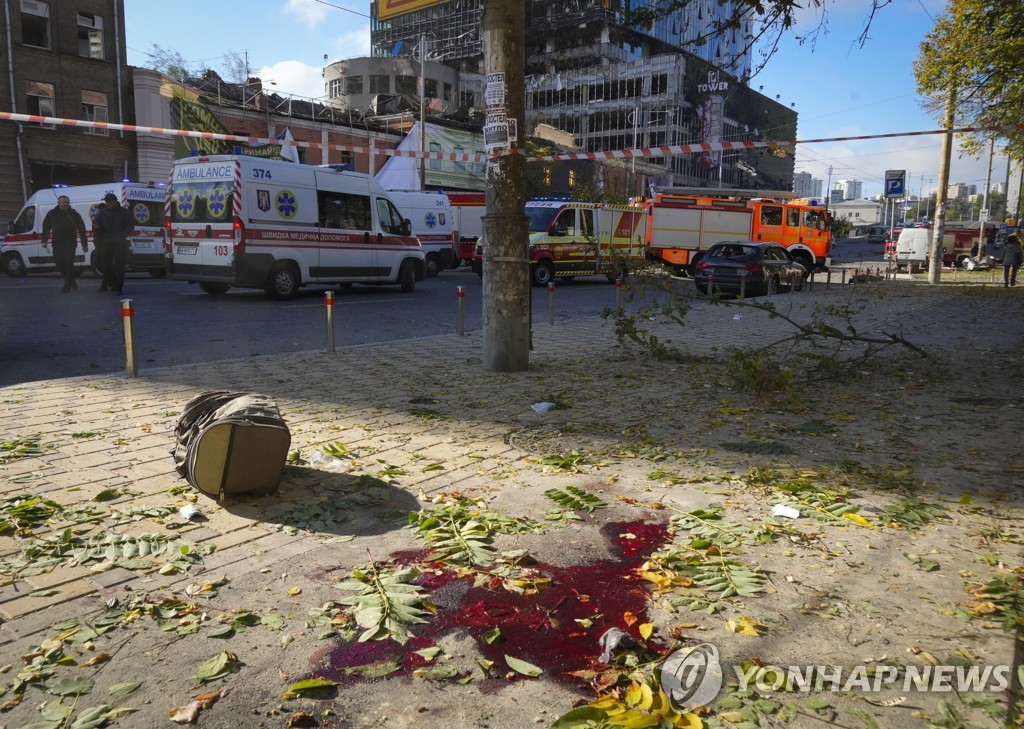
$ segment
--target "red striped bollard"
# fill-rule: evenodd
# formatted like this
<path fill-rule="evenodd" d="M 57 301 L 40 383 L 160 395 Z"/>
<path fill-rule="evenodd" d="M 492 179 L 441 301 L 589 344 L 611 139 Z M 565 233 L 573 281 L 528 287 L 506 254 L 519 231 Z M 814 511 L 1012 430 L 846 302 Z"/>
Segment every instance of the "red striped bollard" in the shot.
<path fill-rule="evenodd" d="M 615 282 L 615 310 L 617 315 L 621 315 L 622 311 L 621 299 L 622 283 L 621 278 L 617 278 Z"/>
<path fill-rule="evenodd" d="M 709 273 L 707 281 L 707 288 L 706 292 L 708 296 L 712 296 L 713 286 L 713 275 Z"/>
<path fill-rule="evenodd" d="M 554 300 L 555 286 L 553 280 L 547 283 L 547 312 L 549 325 L 554 325 Z"/>
<path fill-rule="evenodd" d="M 456 295 L 457 300 L 456 323 L 456 336 L 464 336 L 464 288 L 458 285 Z"/>
<path fill-rule="evenodd" d="M 745 296 L 747 280 L 749 273 L 746 269 L 741 269 L 740 274 L 740 283 L 739 298 L 744 300 Z"/>
<path fill-rule="evenodd" d="M 123 299 L 121 302 L 121 313 L 123 322 L 125 346 L 126 350 L 126 373 L 129 377 L 133 377 L 137 376 L 135 349 L 133 331 L 133 320 L 134 312 L 131 299 Z"/>
<path fill-rule="evenodd" d="M 334 302 L 334 291 L 326 291 L 324 296 L 326 315 L 327 349 L 329 353 L 335 353 L 335 334 L 333 310 Z"/>

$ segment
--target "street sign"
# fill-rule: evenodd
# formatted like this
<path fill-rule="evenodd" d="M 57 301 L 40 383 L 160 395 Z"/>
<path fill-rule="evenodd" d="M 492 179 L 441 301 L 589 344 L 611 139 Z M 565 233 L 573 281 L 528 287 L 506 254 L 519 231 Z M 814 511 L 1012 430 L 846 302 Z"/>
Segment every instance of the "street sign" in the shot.
<path fill-rule="evenodd" d="M 981 209 L 979 212 L 979 222 L 989 222 L 989 209 Z"/>
<path fill-rule="evenodd" d="M 902 198 L 906 196 L 905 185 L 906 170 L 887 170 L 885 174 L 885 197 L 890 198 Z"/>

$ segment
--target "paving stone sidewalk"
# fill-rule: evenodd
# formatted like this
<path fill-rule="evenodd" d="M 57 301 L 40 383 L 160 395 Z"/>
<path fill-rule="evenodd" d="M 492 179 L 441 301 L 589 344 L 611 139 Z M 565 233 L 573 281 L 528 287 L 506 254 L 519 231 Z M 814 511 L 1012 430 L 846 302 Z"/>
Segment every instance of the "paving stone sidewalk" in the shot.
<path fill-rule="evenodd" d="M 323 352 L 255 357 L 183 367 L 142 369 L 134 379 L 119 375 L 50 380 L 0 389 L 4 440 L 33 439 L 41 446 L 39 454 L 0 460 L 0 500 L 27 493 L 55 501 L 66 509 L 102 508 L 105 528 L 116 524 L 134 534 L 156 531 L 152 521 L 116 517 L 148 505 L 183 504 L 195 495 L 175 473 L 170 455 L 174 426 L 185 402 L 203 390 L 230 389 L 260 392 L 275 399 L 292 432 L 292 446 L 306 461 L 327 444 L 339 442 L 370 471 L 401 473 L 385 501 L 389 512 L 414 511 L 438 492 L 491 493 L 522 470 L 535 468 L 535 455 L 524 443 L 545 420 L 530 407 L 558 392 L 581 401 L 594 392 L 600 407 L 610 407 L 608 440 L 616 437 L 615 393 L 599 392 L 604 385 L 630 400 L 633 414 L 646 408 L 655 422 L 662 411 L 681 406 L 672 384 L 646 382 L 644 391 L 631 391 L 629 382 L 602 383 L 596 371 L 602 357 L 620 351 L 611 320 L 595 319 L 554 326 L 535 322 L 530 372 L 508 374 L 483 372 L 480 332 Z M 348 477 L 344 462 L 288 470 L 280 492 L 273 497 L 223 507 L 200 495 L 196 501 L 206 518 L 172 531 L 178 539 L 216 549 L 203 558 L 201 573 L 248 585 L 283 564 L 315 563 L 351 546 L 313 537 L 299 514 L 323 497 L 322 486 Z M 931 292 L 919 284 L 874 282 L 872 294 L 858 301 L 854 320 L 860 333 L 896 332 L 955 361 L 959 352 L 992 352 L 993 361 L 1016 363 L 1009 381 L 1021 382 L 1024 298 L 1015 290 L 985 293 L 1001 297 L 998 319 L 989 319 L 979 296 L 963 306 L 963 290 L 952 286 Z M 7 575 L 0 593 L 0 664 L 14 664 L 59 621 L 92 613 L 105 601 L 130 591 L 182 591 L 196 580 L 195 573 L 161 575 L 117 567 L 96 571 L 92 565 L 60 568 L 37 574 Z M 683 328 L 659 319 L 646 322 L 659 337 L 682 343 L 693 356 L 718 356 L 731 347 L 759 347 L 792 334 L 791 324 L 760 312 L 712 305 L 697 298 Z M 333 558 L 343 564 L 357 563 L 368 550 L 382 555 L 395 545 L 393 525 L 382 525 L 377 511 L 327 529 L 327 538 L 357 536 L 358 554 Z M 847 304 L 853 287 L 817 285 L 812 291 L 776 297 L 775 305 L 797 321 L 806 321 L 817 307 Z M 272 607 L 280 596 L 255 590 L 239 601 L 255 611 Z M 0 534 L 0 558 L 18 554 L 20 535 Z M 1020 456 L 1020 438 L 1006 445 Z M 923 377 L 922 387 L 944 386 Z M 36 536 L 55 536 L 44 528 L 35 530 Z"/>

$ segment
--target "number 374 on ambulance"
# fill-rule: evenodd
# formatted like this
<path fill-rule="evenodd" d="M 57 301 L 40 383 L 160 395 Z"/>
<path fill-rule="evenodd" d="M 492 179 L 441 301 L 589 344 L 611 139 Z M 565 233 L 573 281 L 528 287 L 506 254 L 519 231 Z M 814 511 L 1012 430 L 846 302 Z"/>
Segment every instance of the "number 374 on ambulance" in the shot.
<path fill-rule="evenodd" d="M 220 295 L 235 287 L 263 289 L 273 299 L 288 300 L 305 284 L 361 283 L 396 284 L 407 293 L 425 276 L 425 257 L 419 242 L 396 205 L 372 177 L 355 172 L 235 155 L 217 155 L 179 159 L 173 164 L 166 219 L 170 278 L 197 283 L 207 294 Z"/>

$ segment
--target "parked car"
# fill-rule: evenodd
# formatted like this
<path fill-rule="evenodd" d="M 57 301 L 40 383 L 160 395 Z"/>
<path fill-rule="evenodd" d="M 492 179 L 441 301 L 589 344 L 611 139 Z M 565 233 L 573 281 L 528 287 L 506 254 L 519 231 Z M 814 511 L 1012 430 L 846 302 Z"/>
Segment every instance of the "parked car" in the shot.
<path fill-rule="evenodd" d="M 697 266 L 694 278 L 698 293 L 707 294 L 709 289 L 714 293 L 740 294 L 742 288 L 744 296 L 770 295 L 784 289 L 800 291 L 808 274 L 805 267 L 794 259 L 784 247 L 775 243 L 748 241 L 723 241 L 712 246 Z"/>
<path fill-rule="evenodd" d="M 888 232 L 887 226 L 883 225 L 872 225 L 867 228 L 865 233 L 868 243 L 884 243 Z"/>

